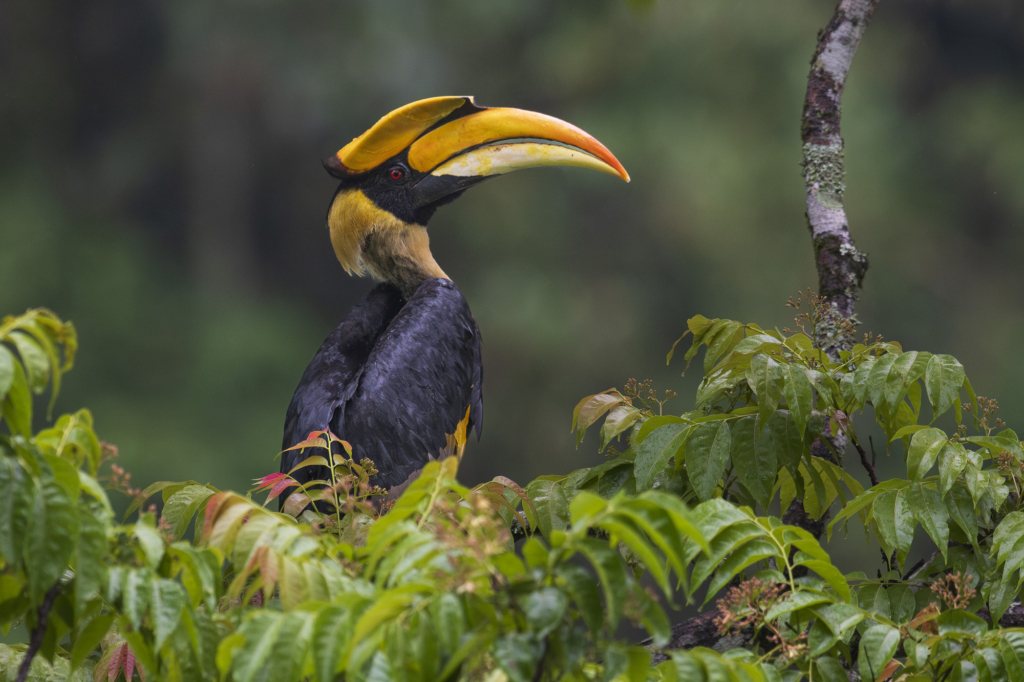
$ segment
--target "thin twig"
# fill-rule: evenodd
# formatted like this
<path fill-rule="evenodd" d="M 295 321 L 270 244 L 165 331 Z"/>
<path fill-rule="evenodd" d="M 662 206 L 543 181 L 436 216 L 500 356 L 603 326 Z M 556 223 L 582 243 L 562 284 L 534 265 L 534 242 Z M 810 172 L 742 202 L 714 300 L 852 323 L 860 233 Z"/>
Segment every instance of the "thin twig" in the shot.
<path fill-rule="evenodd" d="M 879 481 L 875 468 L 869 460 L 865 451 L 857 441 L 851 439 L 860 456 L 862 464 L 867 471 L 873 486 L 878 485 Z"/>
<path fill-rule="evenodd" d="M 37 611 L 37 623 L 32 632 L 30 642 L 19 668 L 16 682 L 24 682 L 27 678 L 33 661 L 41 646 L 47 627 L 49 613 L 61 587 L 59 579 L 47 592 L 42 603 Z"/>
<path fill-rule="evenodd" d="M 940 551 L 937 549 L 926 559 L 922 559 L 909 570 L 903 577 L 903 581 L 909 581 L 914 579 L 918 575 L 932 564 L 936 558 L 940 555 Z"/>

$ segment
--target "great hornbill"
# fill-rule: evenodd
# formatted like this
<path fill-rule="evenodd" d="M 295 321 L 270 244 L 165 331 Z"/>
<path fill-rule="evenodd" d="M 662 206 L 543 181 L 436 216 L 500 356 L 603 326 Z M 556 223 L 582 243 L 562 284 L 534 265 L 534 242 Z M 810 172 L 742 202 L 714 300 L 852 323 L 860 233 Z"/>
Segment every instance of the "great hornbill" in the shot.
<path fill-rule="evenodd" d="M 373 482 L 386 489 L 399 489 L 430 460 L 450 453 L 459 454 L 469 428 L 481 432 L 483 378 L 480 332 L 464 297 L 433 259 L 426 226 L 436 209 L 485 179 L 522 168 L 561 165 L 592 168 L 630 180 L 622 165 L 601 143 L 577 127 L 547 115 L 511 108 L 487 108 L 476 105 L 471 97 L 437 97 L 414 102 L 391 112 L 325 162 L 328 172 L 341 181 L 328 211 L 327 224 L 336 256 L 348 274 L 367 273 L 381 281 L 327 338 L 303 374 L 286 414 L 283 448 L 294 446 L 312 432 L 327 429 L 352 445 L 354 459 L 371 458 L 379 472 Z M 293 477 L 302 483 L 329 477 L 325 468 L 309 467 L 294 472 Z M 286 473 L 311 453 L 293 449 L 282 454 L 282 472 Z"/>

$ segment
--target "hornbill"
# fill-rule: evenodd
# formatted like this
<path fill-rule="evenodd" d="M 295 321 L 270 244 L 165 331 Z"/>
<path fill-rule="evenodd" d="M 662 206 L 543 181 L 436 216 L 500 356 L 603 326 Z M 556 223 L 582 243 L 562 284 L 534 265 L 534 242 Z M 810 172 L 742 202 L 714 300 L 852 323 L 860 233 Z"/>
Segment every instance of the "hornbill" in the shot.
<path fill-rule="evenodd" d="M 437 97 L 411 103 L 390 113 L 323 163 L 329 173 L 340 181 L 327 215 L 327 225 L 337 258 L 348 274 L 369 274 L 381 281 L 327 338 L 303 374 L 287 411 L 282 448 L 294 446 L 314 431 L 329 430 L 352 445 L 354 459 L 370 458 L 379 472 L 372 481 L 385 489 L 400 490 L 429 460 L 461 452 L 469 428 L 481 433 L 483 375 L 480 332 L 463 295 L 436 263 L 430 251 L 426 226 L 436 209 L 487 178 L 523 168 L 562 165 L 591 168 L 630 180 L 623 166 L 599 141 L 573 125 L 547 115 L 511 108 L 487 108 L 476 105 L 471 97 Z M 293 477 L 302 483 L 329 478 L 326 468 L 308 467 L 294 472 Z M 288 449 L 283 453 L 281 471 L 287 473 L 311 453 Z"/>

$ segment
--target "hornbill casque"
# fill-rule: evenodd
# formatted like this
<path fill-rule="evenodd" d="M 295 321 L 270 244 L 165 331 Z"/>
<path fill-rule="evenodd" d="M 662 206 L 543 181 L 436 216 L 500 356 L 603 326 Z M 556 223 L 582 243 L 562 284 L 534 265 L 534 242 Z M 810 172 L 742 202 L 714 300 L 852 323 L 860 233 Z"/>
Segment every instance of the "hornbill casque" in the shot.
<path fill-rule="evenodd" d="M 311 432 L 327 429 L 353 446 L 353 459 L 371 458 L 379 472 L 372 482 L 394 493 L 401 490 L 428 461 L 452 454 L 460 456 L 469 429 L 481 433 L 483 375 L 480 332 L 465 298 L 437 264 L 430 251 L 426 225 L 436 210 L 482 180 L 523 168 L 562 165 L 590 168 L 630 180 L 623 166 L 600 142 L 579 128 L 551 116 L 512 108 L 487 108 L 476 105 L 471 97 L 437 97 L 411 103 L 390 113 L 323 163 L 330 174 L 341 181 L 328 211 L 327 225 L 337 258 L 348 274 L 369 274 L 381 281 L 327 338 L 303 374 L 287 412 L 283 442 L 286 449 L 306 439 Z M 305 467 L 292 474 L 301 483 L 330 478 L 325 467 Z M 286 474 L 311 453 L 288 449 L 282 455 L 281 470 Z"/>

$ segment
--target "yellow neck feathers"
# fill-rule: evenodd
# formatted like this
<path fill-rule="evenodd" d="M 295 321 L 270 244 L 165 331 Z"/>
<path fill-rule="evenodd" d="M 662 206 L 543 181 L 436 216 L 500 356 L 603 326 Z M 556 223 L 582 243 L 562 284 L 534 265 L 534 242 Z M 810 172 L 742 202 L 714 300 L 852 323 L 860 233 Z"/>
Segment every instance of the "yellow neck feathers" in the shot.
<path fill-rule="evenodd" d="M 361 276 L 367 272 L 376 279 L 395 284 L 408 299 L 422 281 L 437 277 L 449 279 L 434 260 L 429 248 L 429 238 L 425 227 L 405 222 L 377 206 L 358 189 L 342 191 L 335 198 L 328 215 L 330 236 L 337 258 L 347 273 Z"/>

